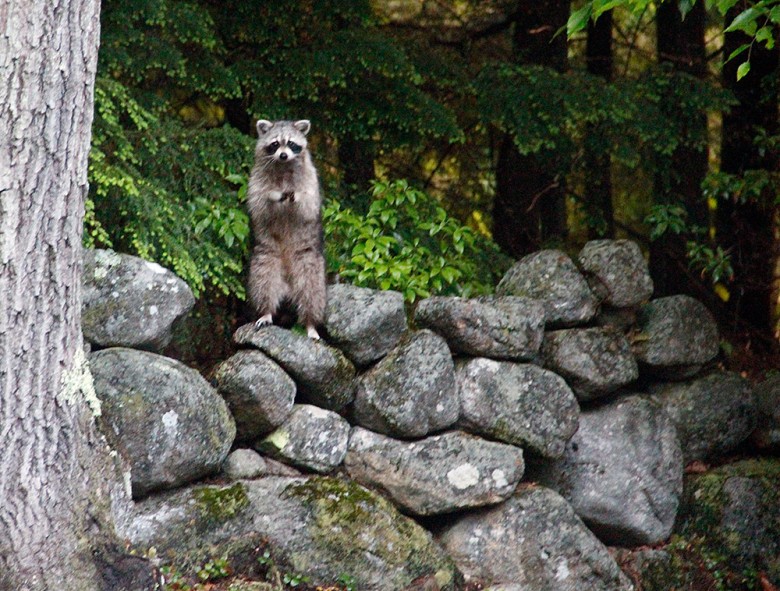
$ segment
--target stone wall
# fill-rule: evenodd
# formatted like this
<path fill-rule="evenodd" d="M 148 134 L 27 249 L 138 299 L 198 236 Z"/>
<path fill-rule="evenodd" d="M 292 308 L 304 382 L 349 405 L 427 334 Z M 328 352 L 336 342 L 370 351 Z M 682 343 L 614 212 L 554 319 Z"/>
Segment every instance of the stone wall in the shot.
<path fill-rule="evenodd" d="M 358 590 L 459 589 L 479 583 L 496 590 L 632 589 L 634 585 L 604 546 L 636 547 L 664 542 L 672 533 L 684 493 L 684 465 L 725 455 L 751 436 L 768 450 L 777 450 L 779 388 L 762 385 L 757 396 L 745 378 L 718 368 L 719 339 L 716 321 L 702 303 L 683 295 L 652 300 L 652 282 L 639 248 L 631 241 L 589 241 L 574 261 L 562 251 L 546 250 L 524 257 L 509 270 L 492 296 L 478 298 L 434 297 L 418 302 L 409 316 L 400 293 L 331 285 L 322 342 L 279 327 L 242 326 L 234 336 L 238 351 L 218 367 L 211 384 L 182 364 L 155 353 L 170 339 L 170 325 L 193 305 L 184 285 L 165 269 L 109 252 L 88 253 L 85 266 L 85 337 L 100 348 L 89 357 L 104 410 L 103 429 L 129 463 L 136 511 L 120 523 L 121 533 L 139 549 L 155 548 L 160 560 L 193 565 L 214 556 L 228 556 L 239 565 L 266 543 L 279 564 L 327 585 L 348 574 Z M 780 577 L 780 565 L 767 565 L 770 575 Z"/>

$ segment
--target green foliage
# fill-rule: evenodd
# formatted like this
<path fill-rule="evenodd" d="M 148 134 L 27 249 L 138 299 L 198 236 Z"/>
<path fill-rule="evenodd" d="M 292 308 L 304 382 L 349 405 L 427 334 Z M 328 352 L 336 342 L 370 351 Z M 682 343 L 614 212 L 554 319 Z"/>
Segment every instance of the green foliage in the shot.
<path fill-rule="evenodd" d="M 106 0 L 101 5 L 101 45 L 99 55 L 99 76 L 108 76 L 134 89 L 138 100 L 147 108 L 171 106 L 171 101 L 183 102 L 193 94 L 215 98 L 236 98 L 242 94 L 238 79 L 225 62 L 226 48 L 216 29 L 213 18 L 202 2 L 170 0 Z"/>
<path fill-rule="evenodd" d="M 572 160 L 576 166 L 583 142 L 596 142 L 601 151 L 608 151 L 616 162 L 634 168 L 647 159 L 671 155 L 681 145 L 702 149 L 706 146 L 706 135 L 691 133 L 689 122 L 704 112 L 728 108 L 733 102 L 730 95 L 711 84 L 665 67 L 650 69 L 637 79 L 624 79 L 612 84 L 605 82 L 602 78 L 575 71 L 564 73 L 540 66 L 519 66 L 500 62 L 489 65 L 481 71 L 474 84 L 483 120 L 510 134 L 521 154 L 553 152 L 559 171 L 569 172 Z"/>
<path fill-rule="evenodd" d="M 342 574 L 337 578 L 337 582 L 344 587 L 344 591 L 357 591 L 356 582 L 354 577 L 350 575 L 346 574 Z"/>
<path fill-rule="evenodd" d="M 165 565 L 161 567 L 160 571 L 164 581 L 163 591 L 203 591 L 212 588 L 211 582 L 220 580 L 231 576 L 232 572 L 228 560 L 224 558 L 215 558 L 202 565 L 196 567 L 195 570 L 198 582 L 192 581 L 192 578 L 179 571 L 178 567 L 171 565 Z"/>
<path fill-rule="evenodd" d="M 414 66 L 401 47 L 376 28 L 368 1 L 303 3 L 288 1 L 256 5 L 233 0 L 218 5 L 201 0 L 133 0 L 126 2 L 107 0 L 101 9 L 102 29 L 89 176 L 91 190 L 87 202 L 84 239 L 86 246 L 106 246 L 154 260 L 172 269 L 189 284 L 197 296 L 207 289 L 244 298 L 243 270 L 247 256 L 249 225 L 238 186 L 251 167 L 254 138 L 224 123 L 228 101 L 236 101 L 247 117 L 286 118 L 298 114 L 316 121 L 316 133 L 371 142 L 389 149 L 420 142 L 424 138 L 458 139 L 462 135 L 453 114 L 424 91 L 425 78 Z"/>
<path fill-rule="evenodd" d="M 249 228 L 247 216 L 235 188 L 236 174 L 247 174 L 251 161 L 252 141 L 228 126 L 206 129 L 189 128 L 164 112 L 147 109 L 132 97 L 127 87 L 109 78 L 99 78 L 96 85 L 92 148 L 89 169 L 90 193 L 87 205 L 85 241 L 89 246 L 108 246 L 158 262 L 172 269 L 190 285 L 196 295 L 208 287 L 243 296 L 244 286 L 240 277 L 244 266 Z"/>
<path fill-rule="evenodd" d="M 579 71 L 562 73 L 538 66 L 518 66 L 500 62 L 486 66 L 475 80 L 475 91 L 484 122 L 510 134 L 520 154 L 533 154 L 545 169 L 567 180 L 567 189 L 576 203 L 584 205 L 577 189 L 588 174 L 586 153 L 610 155 L 612 164 L 628 171 L 633 179 L 639 172 L 656 183 L 658 188 L 671 193 L 676 170 L 672 162 L 677 149 L 705 150 L 708 142 L 705 125 L 692 125 L 706 113 L 728 108 L 734 101 L 730 95 L 712 84 L 666 67 L 651 68 L 636 78 L 624 78 L 612 83 Z M 598 229 L 604 220 L 585 216 L 584 221 L 591 229 Z M 635 183 L 627 188 L 629 195 L 643 189 Z M 657 231 L 665 231 L 668 227 L 651 219 Z M 636 202 L 647 203 L 647 195 L 639 195 Z M 634 218 L 640 221 L 646 212 L 642 211 Z M 630 218 L 626 211 L 618 214 Z"/>
<path fill-rule="evenodd" d="M 775 46 L 775 38 L 780 28 L 780 0 L 758 0 L 757 2 L 745 3 L 741 6 L 747 6 L 735 15 L 723 30 L 723 33 L 741 31 L 751 40 L 732 52 L 728 57 L 729 61 L 747 52 L 747 57 L 737 70 L 737 81 L 749 73 L 751 52 L 755 44 L 763 44 L 768 50 Z M 571 13 L 566 26 L 566 33 L 570 37 L 584 30 L 591 19 L 595 22 L 600 15 L 609 10 L 618 7 L 627 9 L 632 13 L 638 15 L 659 4 L 664 0 L 589 0 L 582 6 Z M 738 0 L 706 0 L 706 6 L 715 8 L 723 17 L 738 4 Z M 681 0 L 679 4 L 681 20 L 685 17 L 697 0 Z"/>
<path fill-rule="evenodd" d="M 759 169 L 745 171 L 743 175 L 735 175 L 722 172 L 714 172 L 707 175 L 703 184 L 704 196 L 719 201 L 730 200 L 740 204 L 755 203 L 767 208 L 780 205 L 780 176 L 775 172 Z"/>
<path fill-rule="evenodd" d="M 705 236 L 707 231 L 703 228 L 689 227 L 687 221 L 687 211 L 682 205 L 674 203 L 652 205 L 650 214 L 644 219 L 650 228 L 650 240 L 657 240 L 668 233 L 690 237 L 686 242 L 687 257 L 690 267 L 699 271 L 703 277 L 709 276 L 713 284 L 728 283 L 733 279 L 734 273 L 730 255 L 721 247 L 709 244 Z"/>
<path fill-rule="evenodd" d="M 714 247 L 692 240 L 687 242 L 687 255 L 690 262 L 690 266 L 701 271 L 702 276 L 710 276 L 713 283 L 730 282 L 734 276 L 734 272 L 730 256 L 721 246 Z"/>
<path fill-rule="evenodd" d="M 223 558 L 219 558 L 206 563 L 201 567 L 197 571 L 198 578 L 202 581 L 212 581 L 225 578 L 231 575 L 231 570 L 228 561 Z"/>
<path fill-rule="evenodd" d="M 353 284 L 381 289 L 394 289 L 402 292 L 408 301 L 436 294 L 476 295 L 489 292 L 500 274 L 508 267 L 508 261 L 501 256 L 496 246 L 453 219 L 434 199 L 403 181 L 374 183 L 373 198 L 366 212 L 358 212 L 332 201 L 326 204 L 323 211 L 326 239 L 326 253 L 329 269 Z"/>
<path fill-rule="evenodd" d="M 304 113 L 331 137 L 377 142 L 380 147 L 391 148 L 416 143 L 425 138 L 458 138 L 461 134 L 453 113 L 431 98 L 424 90 L 425 76 L 415 68 L 403 49 L 376 26 L 368 0 L 344 3 L 338 0 L 327 0 L 311 3 L 294 0 L 281 0 L 277 2 L 257 4 L 235 1 L 222 5 L 213 13 L 220 34 L 231 48 L 231 70 L 248 91 L 249 111 L 267 118 L 288 118 L 293 113 Z"/>
<path fill-rule="evenodd" d="M 651 227 L 650 240 L 656 240 L 668 232 L 676 234 L 680 234 L 687 230 L 687 225 L 686 221 L 687 213 L 685 207 L 679 204 L 656 204 L 651 207 L 651 212 L 644 221 Z"/>

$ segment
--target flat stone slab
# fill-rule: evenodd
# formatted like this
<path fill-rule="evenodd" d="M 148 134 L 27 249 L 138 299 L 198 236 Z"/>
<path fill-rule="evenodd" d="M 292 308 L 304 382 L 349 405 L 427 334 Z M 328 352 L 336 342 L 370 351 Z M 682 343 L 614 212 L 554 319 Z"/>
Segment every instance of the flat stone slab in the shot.
<path fill-rule="evenodd" d="M 604 546 L 585 526 L 565 500 L 551 490 L 535 486 L 521 486 L 512 497 L 502 504 L 468 513 L 443 529 L 437 539 L 456 562 L 468 581 L 487 581 L 494 585 L 491 589 L 507 591 L 533 591 L 544 590 L 567 591 L 631 591 L 633 587 Z"/>
<path fill-rule="evenodd" d="M 566 443 L 578 429 L 579 408 L 576 398 L 564 379 L 556 374 L 535 365 L 476 358 L 458 365 L 457 376 L 461 401 L 461 413 L 458 425 L 466 430 L 530 450 L 544 457 L 556 458 L 563 455 Z"/>
<path fill-rule="evenodd" d="M 328 341 L 338 348 L 358 367 L 365 367 L 381 359 L 395 347 L 407 330 L 407 324 L 403 294 L 390 290 L 376 290 L 345 284 L 337 284 L 328 286 L 328 301 L 326 310 L 325 327 Z"/>
<path fill-rule="evenodd" d="M 586 243 L 578 256 L 578 262 L 593 292 L 606 304 L 615 308 L 632 307 L 647 301 L 653 293 L 653 284 L 646 261 L 637 243 L 629 240 L 593 240 Z"/>
<path fill-rule="evenodd" d="M 686 295 L 676 295 L 657 299 L 650 302 L 640 309 L 637 321 L 638 333 L 634 340 L 634 352 L 642 370 L 651 376 L 672 379 L 685 379 L 691 377 L 700 371 L 704 365 L 715 358 L 719 349 L 719 340 L 717 324 L 708 309 L 700 302 Z"/>
<path fill-rule="evenodd" d="M 498 284 L 496 294 L 502 296 L 508 295 L 524 297 L 541 300 L 545 304 L 546 320 L 548 327 L 568 327 L 586 323 L 594 317 L 598 309 L 599 301 L 593 293 L 584 277 L 567 254 L 558 250 L 542 250 L 523 257 L 510 268 Z"/>
<path fill-rule="evenodd" d="M 545 322 L 545 307 L 539 300 L 510 296 L 492 296 L 470 299 L 459 297 L 445 297 L 437 296 L 420 301 L 415 311 L 415 321 L 418 326 L 428 328 L 444 337 L 453 353 L 498 359 L 517 360 L 531 360 L 537 354 L 542 341 Z"/>
<path fill-rule="evenodd" d="M 397 437 L 423 437 L 429 433 L 442 430 L 452 425 L 458 418 L 459 404 L 452 357 L 445 340 L 429 330 L 420 330 L 406 336 L 391 353 L 360 377 L 353 409 L 354 424 L 381 433 Z"/>
<path fill-rule="evenodd" d="M 588 401 L 613 392 L 635 381 L 639 376 L 639 369 L 632 352 L 630 344 L 624 335 L 616 330 L 600 328 L 589 328 L 585 329 L 566 329 L 546 332 L 542 346 L 541 355 L 544 366 L 564 378 L 580 401 Z"/>
<path fill-rule="evenodd" d="M 498 503 L 512 494 L 524 471 L 522 450 L 513 446 L 484 440 L 458 431 L 430 437 L 414 442 L 400 441 L 357 427 L 352 430 L 347 454 L 344 463 L 350 478 L 362 484 L 382 491 L 406 512 L 421 516 L 452 512 L 456 510 Z"/>
<path fill-rule="evenodd" d="M 339 411 L 353 401 L 355 392 L 355 367 L 340 351 L 318 340 L 312 339 L 277 326 L 265 326 L 257 329 L 253 323 L 240 327 L 233 336 L 236 344 L 256 347 L 281 366 L 293 379 L 297 385 L 301 400 L 334 411 Z"/>
<path fill-rule="evenodd" d="M 195 303 L 195 299 L 188 285 L 172 272 L 155 263 L 133 256 L 102 249 L 84 249 L 84 265 L 82 279 L 82 330 L 86 341 L 102 347 L 124 347 L 160 351 L 168 345 L 172 337 L 172 329 L 175 322 L 189 313 Z"/>
<path fill-rule="evenodd" d="M 274 563 L 281 572 L 307 575 L 312 588 L 333 586 L 346 574 L 353 578 L 354 589 L 370 591 L 397 591 L 403 589 L 438 589 L 442 591 L 462 590 L 462 579 L 453 562 L 425 530 L 410 518 L 399 513 L 389 501 L 353 482 L 322 476 L 316 477 L 267 477 L 256 480 L 235 482 L 228 486 L 193 486 L 168 494 L 155 496 L 135 505 L 130 518 L 118 524 L 118 533 L 142 552 L 154 546 L 159 556 L 177 565 L 201 565 L 218 557 L 227 557 L 235 575 L 251 575 L 257 573 L 257 547 L 267 548 Z"/>
<path fill-rule="evenodd" d="M 347 421 L 336 413 L 310 405 L 296 405 L 288 419 L 273 432 L 256 444 L 258 450 L 288 464 L 322 473 L 330 472 L 341 464 L 347 451 L 350 427 Z"/>

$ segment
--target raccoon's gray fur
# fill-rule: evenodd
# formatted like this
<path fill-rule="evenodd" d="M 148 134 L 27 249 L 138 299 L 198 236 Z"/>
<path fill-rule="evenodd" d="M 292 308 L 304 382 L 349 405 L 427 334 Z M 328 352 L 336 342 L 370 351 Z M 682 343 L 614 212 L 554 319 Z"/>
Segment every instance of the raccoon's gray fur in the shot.
<path fill-rule="evenodd" d="M 322 324 L 326 302 L 326 286 L 321 215 L 321 199 L 317 174 L 307 147 L 306 136 L 311 128 L 309 120 L 273 122 L 260 119 L 257 123 L 258 140 L 255 152 L 255 161 L 248 183 L 247 204 L 252 226 L 254 241 L 248 278 L 248 293 L 250 302 L 258 315 L 257 326 L 270 324 L 284 301 L 296 306 L 299 321 L 306 326 L 309 337 L 320 338 L 315 327 Z"/>

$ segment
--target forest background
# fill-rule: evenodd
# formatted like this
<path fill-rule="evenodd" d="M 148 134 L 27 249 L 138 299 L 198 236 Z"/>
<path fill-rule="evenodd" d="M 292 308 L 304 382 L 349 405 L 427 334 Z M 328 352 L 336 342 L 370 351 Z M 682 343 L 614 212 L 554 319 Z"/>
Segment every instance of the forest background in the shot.
<path fill-rule="evenodd" d="M 256 119 L 311 119 L 310 142 L 325 193 L 324 222 L 329 272 L 355 284 L 402 291 L 409 302 L 434 294 L 476 295 L 489 292 L 514 259 L 540 248 L 559 248 L 574 253 L 587 239 L 625 237 L 638 241 L 648 253 L 657 296 L 686 292 L 708 303 L 726 331 L 727 351 L 765 367 L 778 352 L 779 172 L 777 2 L 691 1 L 566 2 L 427 0 L 367 1 L 103 0 L 84 243 L 136 254 L 170 267 L 199 294 L 199 327 L 182 356 L 205 366 L 223 357 L 235 324 L 245 321 L 244 272 L 251 238 L 243 201 L 254 148 Z"/>

